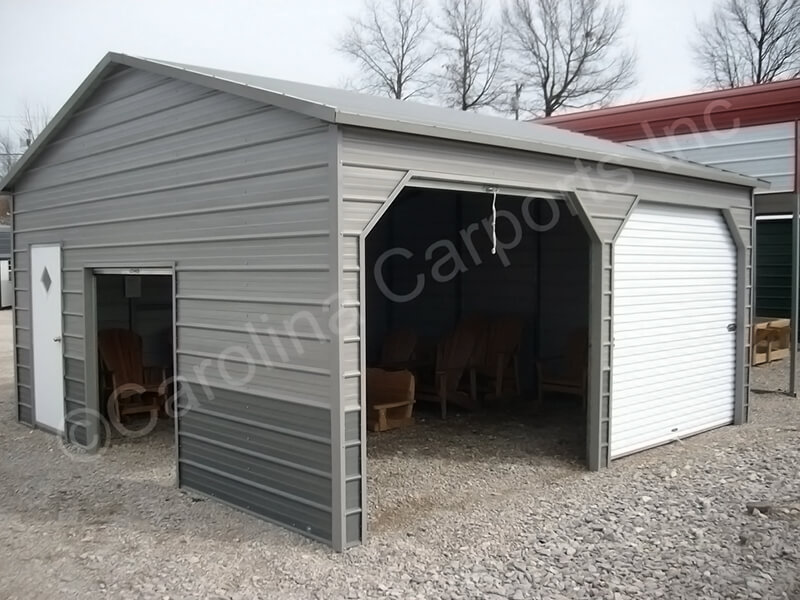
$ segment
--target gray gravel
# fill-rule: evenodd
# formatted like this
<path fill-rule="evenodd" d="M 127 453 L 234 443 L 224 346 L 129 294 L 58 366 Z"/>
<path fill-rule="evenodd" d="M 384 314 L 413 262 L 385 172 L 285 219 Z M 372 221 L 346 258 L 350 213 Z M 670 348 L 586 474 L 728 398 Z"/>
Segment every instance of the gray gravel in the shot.
<path fill-rule="evenodd" d="M 738 428 L 729 427 L 619 461 L 601 474 L 582 470 L 578 455 L 582 433 L 578 427 L 544 427 L 549 417 L 524 415 L 514 422 L 498 418 L 480 428 L 475 418 L 459 417 L 443 427 L 433 417 L 408 430 L 370 437 L 371 537 L 368 544 L 341 554 L 211 501 L 202 501 L 173 487 L 174 471 L 170 431 L 164 427 L 145 440 L 117 442 L 101 458 L 82 463 L 64 453 L 55 437 L 17 424 L 12 399 L 8 311 L 0 314 L 0 575 L 0 598 L 376 598 L 794 598 L 800 598 L 800 403 L 777 393 L 753 394 L 752 424 Z M 753 382 L 763 389 L 778 389 L 785 366 L 754 368 Z M 768 514 L 747 514 L 745 502 L 769 501 L 781 506 Z"/>

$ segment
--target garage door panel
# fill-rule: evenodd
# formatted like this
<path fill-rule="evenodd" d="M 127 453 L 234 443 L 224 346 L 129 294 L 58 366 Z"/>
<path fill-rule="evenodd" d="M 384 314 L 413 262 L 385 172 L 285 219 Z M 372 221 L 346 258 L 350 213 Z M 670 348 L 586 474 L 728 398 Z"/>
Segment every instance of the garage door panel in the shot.
<path fill-rule="evenodd" d="M 679 369 L 682 377 L 704 374 L 709 380 L 714 378 L 719 373 L 735 372 L 726 366 L 720 366 L 730 362 L 734 359 L 734 355 L 722 354 L 716 354 L 707 358 L 697 359 L 696 363 L 691 365 L 685 363 L 663 362 L 654 367 L 644 362 L 640 361 L 629 366 L 624 359 L 615 358 L 615 365 L 618 364 L 620 370 L 615 374 L 615 383 L 631 385 L 635 384 L 645 386 L 649 380 L 654 385 L 664 376 L 677 384 L 680 382 L 675 379 L 675 371 Z"/>
<path fill-rule="evenodd" d="M 679 434 L 669 433 L 659 433 L 655 431 L 651 431 L 643 432 L 639 435 L 633 437 L 622 439 L 616 444 L 615 457 L 618 458 L 639 451 L 676 441 L 678 439 L 720 427 L 730 424 L 732 417 L 723 417 L 723 418 L 712 420 L 702 424 L 687 428 Z"/>
<path fill-rule="evenodd" d="M 722 302 L 706 306 L 707 313 L 686 314 L 686 306 L 682 307 L 680 303 L 669 304 L 674 308 L 670 308 L 662 307 L 656 315 L 646 305 L 642 305 L 640 310 L 637 310 L 637 306 L 631 306 L 627 311 L 617 311 L 615 319 L 615 323 L 618 321 L 623 323 L 632 321 L 638 323 L 641 327 L 641 317 L 645 316 L 651 321 L 669 320 L 671 323 L 675 313 L 680 313 L 689 322 L 699 319 L 717 318 L 720 310 L 725 310 L 729 307 L 727 302 Z"/>
<path fill-rule="evenodd" d="M 679 407 L 678 414 L 685 418 L 690 416 L 695 420 L 694 424 L 675 431 L 662 427 L 660 423 L 641 417 L 637 419 L 632 419 L 626 423 L 626 434 L 620 437 L 615 443 L 619 445 L 625 444 L 625 440 L 639 439 L 643 442 L 643 447 L 653 447 L 652 440 L 664 436 L 671 440 L 684 437 L 692 432 L 708 430 L 712 425 L 727 425 L 733 417 L 733 410 L 725 407 L 720 404 L 712 404 L 708 408 L 693 412 L 691 406 Z M 651 443 L 646 443 L 650 437 Z"/>
<path fill-rule="evenodd" d="M 623 398 L 627 395 L 644 398 L 641 388 L 647 387 L 647 397 L 661 385 L 666 382 L 677 388 L 680 384 L 675 378 L 675 369 L 664 368 L 649 374 L 642 375 L 640 370 L 624 372 L 614 376 L 614 381 L 616 385 L 613 396 Z M 709 374 L 709 370 L 714 367 L 713 363 L 706 362 L 693 369 L 686 369 L 681 371 L 681 381 L 685 378 L 703 378 L 707 381 L 715 381 L 717 377 L 726 377 L 736 372 L 730 369 L 721 369 L 712 375 Z"/>
<path fill-rule="evenodd" d="M 728 330 L 728 325 L 736 322 L 736 249 L 725 221 L 719 211 L 652 205 L 641 203 L 624 226 L 615 245 L 613 310 L 614 314 L 611 426 L 611 458 L 617 457 L 732 422 L 735 387 L 736 333 Z"/>
<path fill-rule="evenodd" d="M 669 352 L 670 357 L 672 352 L 685 348 L 687 337 L 681 332 L 677 333 L 667 327 L 653 327 L 655 331 L 649 340 L 639 343 L 637 349 L 624 347 L 616 354 L 617 358 L 630 356 L 634 358 L 640 356 L 645 360 L 649 360 L 649 356 L 641 356 L 644 352 L 650 353 Z M 704 335 L 704 342 L 712 343 L 725 342 L 730 336 L 729 332 L 725 329 L 721 332 L 714 334 L 705 334 L 702 327 L 698 324 L 689 328 L 689 331 L 696 331 L 698 335 Z M 633 336 L 637 332 L 630 330 L 621 335 L 617 332 L 615 336 L 617 340 L 626 340 L 625 335 Z"/>
<path fill-rule="evenodd" d="M 696 378 L 684 385 L 679 386 L 669 385 L 663 382 L 660 386 L 655 386 L 649 396 L 651 403 L 663 402 L 671 407 L 679 407 L 683 401 L 682 396 L 691 397 L 700 390 L 705 396 L 703 407 L 714 405 L 718 397 L 726 404 L 729 400 L 728 395 L 732 390 L 728 373 L 719 378 L 706 381 Z M 645 414 L 649 407 L 637 401 L 638 395 L 629 395 L 627 396 L 615 397 L 616 409 L 626 409 L 619 415 L 620 423 L 624 422 L 633 415 Z M 691 404 L 698 414 L 702 411 L 692 398 L 690 400 Z M 675 416 L 674 412 L 671 417 Z"/>
<path fill-rule="evenodd" d="M 694 315 L 695 303 L 682 302 L 677 299 L 672 299 L 668 302 L 655 298 L 643 298 L 639 299 L 633 298 L 628 298 L 619 303 L 615 297 L 614 303 L 616 308 L 627 307 L 633 307 L 633 310 L 640 309 L 636 312 L 651 311 L 646 314 L 660 313 L 660 306 L 668 305 L 670 308 L 665 310 L 680 310 Z M 709 314 L 710 311 L 721 308 L 727 308 L 727 303 L 721 303 L 721 306 L 707 306 L 708 302 L 714 301 L 706 298 L 699 298 L 703 303 L 703 310 L 709 312 L 698 312 L 695 314 Z M 647 309 L 648 306 L 653 308 Z"/>
<path fill-rule="evenodd" d="M 732 286 L 730 282 L 722 278 L 709 277 L 707 272 L 700 271 L 693 277 L 682 276 L 656 282 L 650 292 L 654 294 L 658 294 L 664 292 L 668 293 L 674 291 L 675 284 L 688 284 L 694 286 L 701 286 L 708 291 L 714 291 L 727 292 Z M 637 285 L 639 279 L 623 280 L 615 278 L 615 288 L 618 293 L 631 294 L 637 293 L 641 291 Z"/>
<path fill-rule="evenodd" d="M 665 336 L 654 337 L 645 344 L 637 345 L 638 349 L 627 348 L 615 355 L 618 360 L 623 362 L 625 366 L 641 364 L 646 365 L 649 369 L 653 361 L 663 360 L 671 364 L 675 353 L 687 350 L 687 339 L 669 339 Z M 721 350 L 701 354 L 697 361 L 705 361 L 713 357 L 719 359 L 733 356 L 733 354 Z M 702 341 L 710 345 L 726 341 L 726 334 L 716 336 L 710 336 Z M 681 361 L 673 364 L 686 364 Z"/>
<path fill-rule="evenodd" d="M 693 292 L 693 300 L 699 300 L 710 302 L 724 299 L 731 291 L 735 291 L 735 286 L 714 286 L 685 281 L 673 281 L 671 287 L 667 284 L 652 287 L 649 289 L 629 290 L 622 290 L 621 300 L 628 303 L 646 301 L 650 303 L 659 302 L 668 302 L 673 299 L 678 300 L 684 297 L 685 293 L 681 288 L 689 284 Z"/>
<path fill-rule="evenodd" d="M 675 406 L 676 416 L 683 419 L 692 419 L 699 423 L 703 422 L 695 428 L 689 427 L 673 432 L 662 427 L 660 423 L 648 419 L 646 415 L 638 415 L 638 418 L 627 419 L 623 424 L 626 430 L 634 433 L 617 440 L 618 444 L 626 439 L 640 439 L 645 440 L 665 435 L 671 438 L 684 437 L 691 432 L 707 430 L 713 424 L 728 425 L 733 418 L 733 409 L 729 409 L 721 404 L 712 404 L 700 411 L 690 405 L 683 406 Z"/>
<path fill-rule="evenodd" d="M 638 228 L 628 234 L 633 237 L 643 230 L 650 229 L 654 229 L 659 232 L 663 231 L 664 227 L 675 226 L 680 228 L 684 236 L 690 236 L 693 232 L 702 231 L 716 232 L 716 225 L 712 223 L 704 221 L 698 221 L 694 215 L 686 214 L 682 214 L 679 212 L 669 213 L 665 211 L 673 208 L 679 211 L 686 210 L 681 207 L 658 207 L 644 204 L 641 206 L 648 210 L 651 208 L 662 209 L 660 213 L 649 213 L 641 212 L 637 217 Z"/>
<path fill-rule="evenodd" d="M 725 369 L 718 375 L 711 377 L 699 370 L 698 370 L 693 372 L 688 372 L 684 374 L 685 383 L 676 383 L 668 372 L 655 373 L 649 378 L 633 376 L 629 377 L 621 376 L 619 380 L 614 381 L 620 387 L 624 385 L 630 388 L 640 388 L 647 386 L 647 397 L 649 401 L 654 400 L 662 391 L 671 392 L 675 396 L 686 387 L 690 387 L 695 383 L 704 387 L 708 387 L 720 383 L 725 377 L 729 379 L 733 372 Z M 622 394 L 614 394 L 615 408 L 621 408 L 627 398 L 633 401 L 643 398 L 641 392 L 637 390 L 635 391 L 626 390 Z M 703 401 L 710 400 L 706 396 Z M 644 407 L 649 403 L 642 403 Z"/>
<path fill-rule="evenodd" d="M 649 325 L 654 335 L 659 336 L 664 332 L 669 332 L 674 331 L 672 319 L 665 317 L 657 319 L 652 319 Z M 622 335 L 633 331 L 637 331 L 641 326 L 641 320 L 637 318 L 630 318 L 621 323 L 615 321 L 615 328 L 618 338 Z M 693 319 L 687 323 L 687 327 L 700 326 L 704 325 L 707 319 L 703 317 Z"/>

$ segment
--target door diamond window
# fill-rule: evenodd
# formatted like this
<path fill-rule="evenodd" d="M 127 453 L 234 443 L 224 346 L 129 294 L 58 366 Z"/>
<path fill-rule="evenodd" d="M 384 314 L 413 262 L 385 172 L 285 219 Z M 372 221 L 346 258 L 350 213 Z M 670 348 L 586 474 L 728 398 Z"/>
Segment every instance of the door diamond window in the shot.
<path fill-rule="evenodd" d="M 41 281 L 47 293 L 48 292 L 52 283 L 52 281 L 46 266 L 42 272 Z"/>

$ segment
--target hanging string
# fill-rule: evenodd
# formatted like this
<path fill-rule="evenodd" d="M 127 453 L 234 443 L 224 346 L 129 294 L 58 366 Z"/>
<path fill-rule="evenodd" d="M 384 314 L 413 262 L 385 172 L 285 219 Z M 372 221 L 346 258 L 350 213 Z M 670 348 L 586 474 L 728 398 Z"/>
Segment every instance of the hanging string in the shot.
<path fill-rule="evenodd" d="M 497 215 L 496 206 L 497 191 L 493 189 L 492 210 L 492 255 L 496 254 L 497 243 L 496 226 L 496 219 Z"/>

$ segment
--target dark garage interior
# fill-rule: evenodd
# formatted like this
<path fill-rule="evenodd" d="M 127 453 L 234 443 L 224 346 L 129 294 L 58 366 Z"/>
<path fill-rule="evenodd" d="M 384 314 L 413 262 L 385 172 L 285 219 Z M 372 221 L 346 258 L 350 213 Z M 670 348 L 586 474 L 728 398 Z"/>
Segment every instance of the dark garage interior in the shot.
<path fill-rule="evenodd" d="M 172 438 L 173 411 L 168 401 L 172 395 L 171 382 L 173 367 L 173 298 L 172 277 L 163 275 L 96 274 L 98 383 L 100 413 L 111 423 L 112 437 L 140 437 L 151 432 Z"/>
<path fill-rule="evenodd" d="M 449 460 L 466 460 L 474 444 L 481 459 L 535 461 L 544 456 L 583 463 L 585 454 L 585 395 L 589 268 L 589 242 L 583 226 L 564 201 L 547 199 L 409 188 L 402 192 L 371 231 L 366 242 L 366 309 L 368 429 L 387 429 L 370 435 L 367 451 L 372 462 L 399 452 Z M 374 408 L 375 398 L 412 399 L 414 405 Z M 548 384 L 560 381 L 574 385 L 579 389 L 559 391 Z M 441 395 L 446 395 L 446 412 L 443 418 Z M 493 201 L 496 247 L 493 255 Z M 386 422 L 381 422 L 379 412 L 386 413 Z"/>

